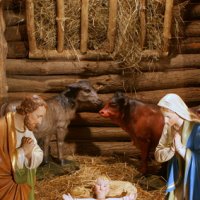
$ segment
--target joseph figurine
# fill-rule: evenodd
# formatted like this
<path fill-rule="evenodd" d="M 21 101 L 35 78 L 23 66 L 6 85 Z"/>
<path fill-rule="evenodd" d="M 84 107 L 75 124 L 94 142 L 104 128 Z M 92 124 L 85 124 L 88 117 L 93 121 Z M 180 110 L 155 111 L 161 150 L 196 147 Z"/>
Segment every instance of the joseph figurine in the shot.
<path fill-rule="evenodd" d="M 0 118 L 0 200 L 34 200 L 34 188 L 36 177 L 36 169 L 41 163 L 43 159 L 43 152 L 38 145 L 36 140 L 32 131 L 41 123 L 43 117 L 46 113 L 47 103 L 37 95 L 33 95 L 33 96 L 25 98 L 22 102 L 20 106 L 17 107 L 16 112 L 9 112 L 4 116 Z"/>

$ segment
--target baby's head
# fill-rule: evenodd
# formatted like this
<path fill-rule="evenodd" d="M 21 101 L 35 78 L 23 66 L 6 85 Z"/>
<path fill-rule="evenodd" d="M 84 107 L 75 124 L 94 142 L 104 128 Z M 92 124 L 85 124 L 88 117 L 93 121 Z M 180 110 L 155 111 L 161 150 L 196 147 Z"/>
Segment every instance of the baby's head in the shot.
<path fill-rule="evenodd" d="M 98 177 L 94 186 L 94 192 L 97 199 L 105 199 L 110 189 L 110 181 L 107 177 L 103 176 L 99 176 L 101 177 Z"/>

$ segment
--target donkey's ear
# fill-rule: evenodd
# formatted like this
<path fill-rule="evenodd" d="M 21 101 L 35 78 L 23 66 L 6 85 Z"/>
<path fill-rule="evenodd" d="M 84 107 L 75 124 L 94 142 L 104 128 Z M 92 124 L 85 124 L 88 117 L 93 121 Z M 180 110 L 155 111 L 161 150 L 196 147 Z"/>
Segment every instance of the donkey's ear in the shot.
<path fill-rule="evenodd" d="M 124 97 L 124 106 L 128 106 L 129 102 L 129 98 L 128 97 Z"/>
<path fill-rule="evenodd" d="M 85 79 L 82 79 L 77 82 L 79 84 L 89 84 L 89 81 Z"/>
<path fill-rule="evenodd" d="M 73 84 L 69 84 L 66 88 L 72 90 L 77 90 L 79 88 L 79 84 L 77 83 L 71 83 Z"/>
<path fill-rule="evenodd" d="M 124 98 L 124 94 L 121 92 L 115 92 L 114 97 L 117 98 Z"/>
<path fill-rule="evenodd" d="M 115 98 L 116 98 L 118 102 L 121 107 L 127 106 L 129 103 L 129 98 L 125 96 L 122 92 L 118 92 L 116 93 L 115 94 Z"/>
<path fill-rule="evenodd" d="M 81 88 L 77 85 L 79 84 L 70 84 L 69 86 L 68 84 L 66 91 L 65 89 L 64 95 L 69 98 L 76 98 L 76 96 L 77 96 L 80 89 Z"/>

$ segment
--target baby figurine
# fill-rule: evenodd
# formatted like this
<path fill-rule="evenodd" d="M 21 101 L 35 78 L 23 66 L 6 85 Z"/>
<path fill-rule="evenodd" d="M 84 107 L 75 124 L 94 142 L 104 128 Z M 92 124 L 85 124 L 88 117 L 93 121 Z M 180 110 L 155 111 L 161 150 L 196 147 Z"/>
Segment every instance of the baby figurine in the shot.
<path fill-rule="evenodd" d="M 136 200 L 137 194 L 137 190 L 131 183 L 124 181 L 110 181 L 108 178 L 104 177 L 99 177 L 97 179 L 93 189 L 95 198 L 73 198 L 69 193 L 68 195 L 64 194 L 63 197 L 64 200 Z M 125 194 L 127 195 L 120 197 L 115 197 L 118 196 L 122 195 Z"/>

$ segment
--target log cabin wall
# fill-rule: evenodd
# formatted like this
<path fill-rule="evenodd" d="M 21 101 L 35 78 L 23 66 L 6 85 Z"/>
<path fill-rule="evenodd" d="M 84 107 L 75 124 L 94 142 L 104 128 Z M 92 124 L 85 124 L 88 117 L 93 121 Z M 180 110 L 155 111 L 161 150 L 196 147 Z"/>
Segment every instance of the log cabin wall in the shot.
<path fill-rule="evenodd" d="M 159 99 L 167 93 L 177 93 L 185 100 L 188 105 L 195 106 L 200 104 L 200 3 L 196 0 L 191 1 L 188 5 L 182 34 L 178 40 L 172 37 L 170 49 L 172 53 L 168 56 L 155 63 L 150 63 L 145 60 L 141 62 L 141 72 L 134 75 L 124 75 L 122 72 L 122 66 L 115 62 L 110 60 L 105 61 L 102 57 L 99 61 L 82 61 L 64 61 L 32 60 L 28 59 L 28 48 L 27 33 L 25 19 L 25 5 L 23 0 L 6 0 L 4 7 L 4 15 L 6 23 L 6 29 L 5 36 L 8 43 L 8 54 L 6 63 L 6 67 L 8 84 L 8 100 L 23 98 L 27 93 L 38 93 L 45 98 L 49 98 L 63 90 L 65 86 L 81 78 L 88 79 L 97 90 L 101 99 L 105 102 L 110 98 L 115 91 L 124 91 L 124 85 L 131 86 L 126 88 L 127 94 L 145 102 L 157 103 Z M 100 117 L 96 108 L 89 107 L 87 108 L 81 108 L 76 118 L 72 123 L 69 134 L 66 139 L 66 153 L 73 153 L 106 154 L 110 154 L 114 152 L 130 154 L 137 151 L 133 148 L 129 138 L 126 133 L 119 128 L 114 126 L 110 120 Z M 52 146 L 54 147 L 56 141 L 52 140 Z"/>
<path fill-rule="evenodd" d="M 3 13 L 3 1 L 0 1 L 0 105 L 3 102 L 5 97 L 6 97 L 8 87 L 7 89 L 7 85 L 6 74 L 5 66 L 5 62 L 7 55 L 7 43 L 5 39 L 4 33 L 6 28 Z"/>

